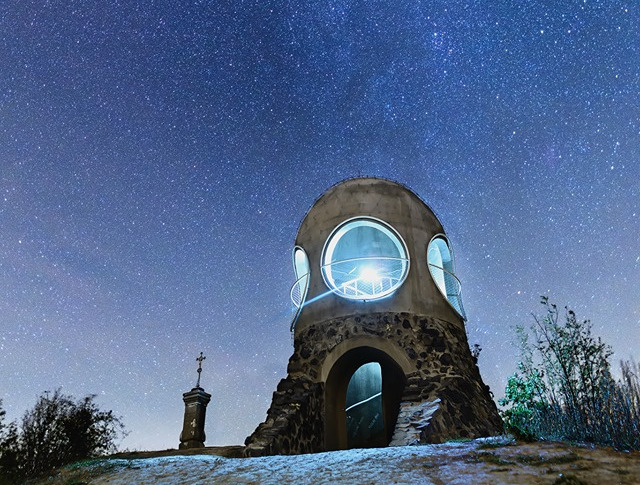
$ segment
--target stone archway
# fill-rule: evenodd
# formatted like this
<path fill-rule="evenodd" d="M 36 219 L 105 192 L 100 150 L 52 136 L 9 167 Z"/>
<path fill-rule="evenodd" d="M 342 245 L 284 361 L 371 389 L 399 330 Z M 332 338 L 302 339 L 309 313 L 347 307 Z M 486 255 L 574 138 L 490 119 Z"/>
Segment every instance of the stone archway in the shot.
<path fill-rule="evenodd" d="M 382 391 L 381 408 L 383 416 L 383 433 L 366 446 L 375 447 L 386 446 L 391 440 L 395 426 L 401 398 L 406 381 L 405 374 L 399 364 L 384 351 L 368 346 L 361 346 L 348 351 L 336 360 L 328 374 L 325 384 L 325 450 L 347 449 L 349 445 L 347 433 L 347 415 L 345 408 L 348 387 L 354 373 L 364 365 L 370 363 L 379 363 L 382 381 Z"/>

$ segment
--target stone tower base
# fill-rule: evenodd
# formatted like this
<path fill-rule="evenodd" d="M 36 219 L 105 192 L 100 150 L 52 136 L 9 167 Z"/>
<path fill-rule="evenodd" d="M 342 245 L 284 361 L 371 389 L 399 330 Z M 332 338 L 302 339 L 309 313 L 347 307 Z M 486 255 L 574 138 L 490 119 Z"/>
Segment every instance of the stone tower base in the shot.
<path fill-rule="evenodd" d="M 402 313 L 376 313 L 333 319 L 298 331 L 295 338 L 294 351 L 288 366 L 288 376 L 279 383 L 265 420 L 245 442 L 247 456 L 317 452 L 346 448 L 344 398 L 350 377 L 359 366 L 368 362 L 379 362 L 382 369 L 385 424 L 389 443 L 417 436 L 420 443 L 437 443 L 456 438 L 473 438 L 500 434 L 504 428 L 487 386 L 483 383 L 477 366 L 471 354 L 462 322 L 453 323 L 431 317 Z"/>

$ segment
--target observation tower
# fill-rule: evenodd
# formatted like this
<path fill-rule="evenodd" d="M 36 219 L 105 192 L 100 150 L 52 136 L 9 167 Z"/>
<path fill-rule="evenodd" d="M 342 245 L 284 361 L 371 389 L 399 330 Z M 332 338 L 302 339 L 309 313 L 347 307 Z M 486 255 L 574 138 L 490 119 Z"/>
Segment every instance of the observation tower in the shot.
<path fill-rule="evenodd" d="M 488 388 L 484 385 L 469 347 L 464 325 L 466 317 L 461 298 L 461 285 L 455 273 L 453 250 L 441 224 L 433 212 L 416 194 L 398 183 L 379 178 L 356 178 L 335 185 L 318 199 L 302 221 L 293 247 L 293 264 L 296 280 L 290 293 L 296 310 L 291 326 L 294 337 L 294 350 L 288 365 L 288 376 L 279 383 L 265 420 L 245 442 L 247 455 L 290 454 L 352 448 L 439 442 L 456 438 L 471 438 L 498 434 L 504 429 Z"/>

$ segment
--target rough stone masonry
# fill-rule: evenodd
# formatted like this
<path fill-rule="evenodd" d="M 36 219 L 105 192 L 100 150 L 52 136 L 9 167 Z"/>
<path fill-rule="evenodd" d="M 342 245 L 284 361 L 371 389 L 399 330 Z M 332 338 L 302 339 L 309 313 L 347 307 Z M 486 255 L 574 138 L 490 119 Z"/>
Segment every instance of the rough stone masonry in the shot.
<path fill-rule="evenodd" d="M 325 322 L 326 331 L 320 333 L 317 326 L 311 327 L 296 338 L 295 350 L 289 361 L 288 376 L 280 381 L 267 414 L 267 419 L 247 438 L 245 454 L 249 456 L 308 453 L 324 451 L 324 384 L 317 381 L 321 374 L 321 365 L 325 357 L 342 342 L 355 336 L 364 335 L 388 341 L 388 345 L 397 346 L 415 366 L 415 371 L 407 375 L 400 403 L 421 404 L 441 400 L 427 427 L 421 429 L 419 442 L 424 443 L 440 443 L 452 438 L 474 438 L 502 433 L 503 425 L 487 386 L 482 384 L 478 368 L 471 354 L 465 333 L 459 326 L 435 318 L 404 313 L 380 313 L 349 317 Z"/>

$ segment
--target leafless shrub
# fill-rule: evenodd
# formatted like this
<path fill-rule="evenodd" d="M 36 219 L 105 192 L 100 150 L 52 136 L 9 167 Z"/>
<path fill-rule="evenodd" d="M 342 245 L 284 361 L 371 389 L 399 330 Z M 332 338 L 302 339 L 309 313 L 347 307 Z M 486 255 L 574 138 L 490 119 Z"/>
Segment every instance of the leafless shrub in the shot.
<path fill-rule="evenodd" d="M 573 311 L 565 309 L 564 322 L 560 322 L 558 309 L 545 296 L 541 298 L 546 311 L 543 316 L 535 316 L 529 331 L 519 327 L 521 355 L 517 373 L 510 377 L 504 397 L 499 403 L 507 408 L 502 411 L 507 427 L 516 434 L 523 438 L 580 441 L 613 446 L 619 449 L 640 449 L 640 367 L 633 362 L 621 362 L 622 378 L 617 382 L 611 374 L 609 360 L 612 354 L 611 348 L 592 334 L 589 320 L 579 321 Z M 534 336 L 534 345 L 529 344 L 530 336 Z"/>

